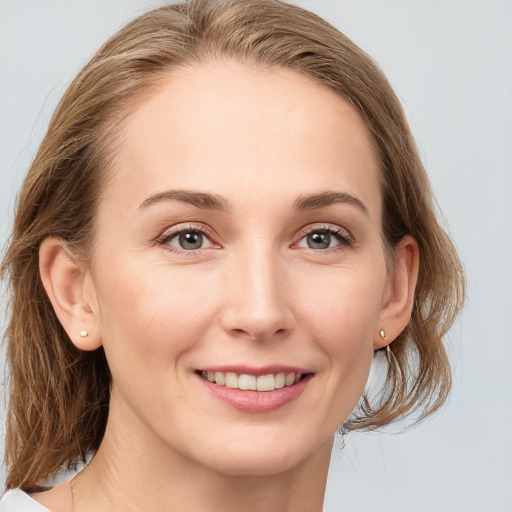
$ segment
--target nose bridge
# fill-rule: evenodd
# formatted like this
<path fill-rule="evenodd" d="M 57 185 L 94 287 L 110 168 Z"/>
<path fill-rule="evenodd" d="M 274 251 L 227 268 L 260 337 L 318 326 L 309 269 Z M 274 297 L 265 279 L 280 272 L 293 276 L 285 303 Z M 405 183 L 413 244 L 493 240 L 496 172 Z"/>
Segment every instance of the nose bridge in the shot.
<path fill-rule="evenodd" d="M 271 337 L 276 334 L 282 334 L 291 329 L 292 313 L 289 307 L 289 297 L 287 297 L 286 274 L 280 254 L 267 244 L 262 242 L 252 244 L 242 249 L 233 257 L 228 274 L 227 305 L 224 318 L 224 328 L 230 332 L 256 339 L 262 339 Z"/>

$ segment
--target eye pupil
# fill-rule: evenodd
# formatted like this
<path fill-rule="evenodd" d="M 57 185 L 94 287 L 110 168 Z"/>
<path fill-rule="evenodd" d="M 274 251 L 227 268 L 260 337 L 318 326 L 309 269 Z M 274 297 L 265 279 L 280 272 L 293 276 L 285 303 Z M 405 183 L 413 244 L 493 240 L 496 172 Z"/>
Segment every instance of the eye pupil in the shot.
<path fill-rule="evenodd" d="M 322 232 L 315 232 L 307 235 L 307 242 L 309 247 L 313 249 L 324 249 L 329 247 L 331 243 L 331 237 L 328 233 Z"/>
<path fill-rule="evenodd" d="M 184 232 L 179 235 L 179 242 L 180 246 L 184 249 L 193 250 L 201 248 L 203 243 L 203 235 L 198 232 L 190 231 L 188 232 Z"/>

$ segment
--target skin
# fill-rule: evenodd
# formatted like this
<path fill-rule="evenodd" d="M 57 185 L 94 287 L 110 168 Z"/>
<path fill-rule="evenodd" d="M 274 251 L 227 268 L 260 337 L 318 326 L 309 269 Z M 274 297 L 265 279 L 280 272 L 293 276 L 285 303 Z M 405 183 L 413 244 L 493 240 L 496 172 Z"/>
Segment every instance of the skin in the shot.
<path fill-rule="evenodd" d="M 98 206 L 96 238 L 90 263 L 73 260 L 59 238 L 47 238 L 40 248 L 41 277 L 58 316 L 73 342 L 84 351 L 103 345 L 113 376 L 110 414 L 104 441 L 90 465 L 74 480 L 75 511 L 102 510 L 321 511 L 333 434 L 354 408 L 366 383 L 374 350 L 392 341 L 409 322 L 418 264 L 418 246 L 407 236 L 396 248 L 394 265 L 386 259 L 381 232 L 382 203 L 376 159 L 367 128 L 352 106 L 333 91 L 292 70 L 255 68 L 232 62 L 212 62 L 170 73 L 168 81 L 127 120 L 114 174 Z M 299 398 L 274 411 L 257 413 L 236 409 L 213 397 L 195 371 L 203 368 L 224 364 L 262 366 L 276 364 L 303 367 L 314 375 Z M 184 190 L 220 196 L 225 210 L 203 208 L 182 199 L 154 198 L 159 194 Z M 71 491 L 68 483 L 33 497 L 55 511 L 71 510 Z M 344 194 L 337 201 L 298 210 L 296 204 L 307 195 L 328 193 Z M 193 251 L 179 246 L 177 231 L 203 232 L 203 246 Z M 310 246 L 320 236 L 329 244 Z M 86 339 L 78 335 L 83 329 L 90 331 Z M 380 329 L 386 330 L 386 341 L 379 336 Z"/>

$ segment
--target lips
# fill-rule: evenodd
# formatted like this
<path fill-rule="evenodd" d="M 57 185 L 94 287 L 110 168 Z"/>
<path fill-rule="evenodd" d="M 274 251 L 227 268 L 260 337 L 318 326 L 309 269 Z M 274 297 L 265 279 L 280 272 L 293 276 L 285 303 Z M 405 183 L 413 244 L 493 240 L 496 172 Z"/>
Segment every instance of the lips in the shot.
<path fill-rule="evenodd" d="M 268 412 L 276 410 L 293 401 L 301 395 L 313 377 L 313 373 L 303 369 L 277 366 L 256 369 L 248 367 L 237 367 L 209 368 L 195 371 L 203 384 L 216 398 L 236 409 L 248 412 Z"/>

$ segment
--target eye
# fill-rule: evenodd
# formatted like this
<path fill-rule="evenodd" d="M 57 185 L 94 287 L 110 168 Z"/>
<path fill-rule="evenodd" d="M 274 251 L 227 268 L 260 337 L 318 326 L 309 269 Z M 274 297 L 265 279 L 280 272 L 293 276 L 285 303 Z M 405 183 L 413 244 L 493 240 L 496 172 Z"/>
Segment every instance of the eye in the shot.
<path fill-rule="evenodd" d="M 167 246 L 168 249 L 175 252 L 192 252 L 207 248 L 214 246 L 208 235 L 203 231 L 194 227 L 190 227 L 185 229 L 174 229 L 170 232 L 166 232 L 158 241 L 159 244 Z"/>
<path fill-rule="evenodd" d="M 186 231 L 188 232 L 183 232 L 176 235 L 169 240 L 169 244 L 172 246 L 178 247 L 185 250 L 197 250 L 202 248 L 205 240 L 204 234 L 196 231 Z"/>
<path fill-rule="evenodd" d="M 326 249 L 330 247 L 333 240 L 330 233 L 326 232 L 315 232 L 306 236 L 306 239 L 308 247 L 314 249 Z"/>
<path fill-rule="evenodd" d="M 309 231 L 297 244 L 298 247 L 306 247 L 313 250 L 324 250 L 333 249 L 341 245 L 346 246 L 350 246 L 354 241 L 353 237 L 345 230 L 339 227 L 333 227 L 327 227 L 317 228 L 313 227 L 308 230 Z"/>

